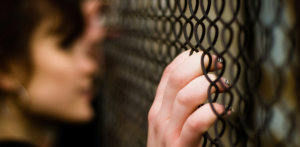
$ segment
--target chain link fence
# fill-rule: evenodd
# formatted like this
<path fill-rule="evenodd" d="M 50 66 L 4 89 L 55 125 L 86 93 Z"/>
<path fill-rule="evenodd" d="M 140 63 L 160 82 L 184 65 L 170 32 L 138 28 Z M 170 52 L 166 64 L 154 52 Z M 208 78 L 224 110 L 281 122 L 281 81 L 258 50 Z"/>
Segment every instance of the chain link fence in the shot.
<path fill-rule="evenodd" d="M 299 116 L 300 92 L 299 40 L 299 30 L 300 2 L 293 0 L 125 0 L 109 0 L 111 10 L 106 19 L 109 29 L 108 39 L 104 46 L 106 57 L 106 72 L 104 85 L 105 91 L 102 106 L 104 110 L 104 133 L 106 146 L 115 147 L 145 147 L 147 140 L 147 115 L 155 96 L 156 89 L 164 69 L 177 55 L 186 50 L 191 49 L 190 54 L 201 51 L 203 55 L 198 64 L 207 56 L 215 55 L 224 60 L 223 67 L 220 71 L 211 72 L 219 77 L 227 77 L 231 83 L 230 87 L 223 93 L 216 93 L 208 97 L 207 103 L 219 102 L 228 108 L 233 106 L 234 112 L 231 116 L 225 119 L 219 116 L 215 124 L 202 138 L 202 146 L 230 147 L 237 146 L 248 147 L 271 146 L 300 146 L 299 135 Z M 206 77 L 211 83 L 210 88 L 216 87 L 216 83 L 208 78 L 206 69 L 202 68 Z"/>

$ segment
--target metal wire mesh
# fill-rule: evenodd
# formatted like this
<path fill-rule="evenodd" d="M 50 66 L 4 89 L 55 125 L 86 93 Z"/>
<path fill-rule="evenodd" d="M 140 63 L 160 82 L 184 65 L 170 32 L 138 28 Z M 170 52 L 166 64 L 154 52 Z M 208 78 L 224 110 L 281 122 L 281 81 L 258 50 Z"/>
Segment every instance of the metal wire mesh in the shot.
<path fill-rule="evenodd" d="M 157 87 L 164 69 L 174 58 L 184 50 L 191 49 L 190 54 L 200 51 L 204 53 L 197 64 L 207 56 L 216 55 L 224 60 L 223 68 L 219 71 L 213 72 L 219 77 L 227 77 L 231 82 L 231 86 L 222 94 L 217 92 L 209 96 L 207 103 L 218 102 L 232 107 L 236 110 L 230 117 L 225 119 L 219 115 L 214 126 L 203 136 L 202 145 L 204 146 L 300 146 L 298 131 L 299 97 L 300 70 L 298 64 L 299 57 L 298 44 L 299 27 L 298 18 L 298 1 L 286 0 L 126 0 L 114 0 L 111 4 L 112 11 L 108 15 L 109 36 L 104 48 L 106 52 L 105 98 L 103 103 L 105 124 L 106 146 L 146 146 L 147 132 L 147 115 L 154 98 Z M 206 69 L 202 68 L 204 74 L 211 84 L 209 88 L 216 87 L 215 82 L 208 78 Z"/>

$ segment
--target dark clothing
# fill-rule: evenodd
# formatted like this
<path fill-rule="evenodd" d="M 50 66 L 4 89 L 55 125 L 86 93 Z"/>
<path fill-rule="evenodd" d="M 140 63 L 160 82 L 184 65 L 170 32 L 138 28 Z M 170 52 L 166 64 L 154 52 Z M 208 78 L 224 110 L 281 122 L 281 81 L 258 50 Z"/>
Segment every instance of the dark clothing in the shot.
<path fill-rule="evenodd" d="M 33 145 L 25 142 L 10 141 L 0 141 L 0 147 L 37 147 Z"/>

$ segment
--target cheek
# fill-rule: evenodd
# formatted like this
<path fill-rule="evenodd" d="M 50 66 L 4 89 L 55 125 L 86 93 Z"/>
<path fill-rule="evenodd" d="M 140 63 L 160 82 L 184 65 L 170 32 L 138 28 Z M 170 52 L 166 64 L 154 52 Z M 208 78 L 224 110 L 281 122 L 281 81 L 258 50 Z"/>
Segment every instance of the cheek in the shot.
<path fill-rule="evenodd" d="M 35 56 L 35 70 L 30 83 L 27 90 L 30 96 L 30 110 L 34 113 L 36 113 L 40 115 L 44 115 L 68 121 L 82 121 L 90 119 L 92 112 L 89 102 L 81 98 L 78 92 L 76 81 L 80 80 L 80 76 L 77 74 L 76 69 L 75 63 L 73 62 L 72 58 L 58 51 L 54 50 L 40 50 Z"/>
<path fill-rule="evenodd" d="M 72 104 L 72 100 L 75 95 L 74 90 L 74 84 L 73 84 L 75 77 L 74 73 L 72 73 L 72 69 L 70 65 L 67 64 L 63 61 L 61 61 L 57 59 L 50 62 L 48 62 L 47 58 L 43 58 L 45 59 L 37 65 L 36 68 L 33 78 L 30 85 L 29 90 L 32 96 L 32 97 L 36 97 L 40 99 L 38 100 L 57 102 L 64 103 L 68 102 L 69 106 L 70 105 Z"/>

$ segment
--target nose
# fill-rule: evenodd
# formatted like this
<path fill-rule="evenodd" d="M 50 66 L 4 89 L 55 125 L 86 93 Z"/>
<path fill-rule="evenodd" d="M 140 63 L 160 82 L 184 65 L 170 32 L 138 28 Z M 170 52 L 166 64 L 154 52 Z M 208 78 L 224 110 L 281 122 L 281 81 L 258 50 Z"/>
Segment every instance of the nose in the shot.
<path fill-rule="evenodd" d="M 80 39 L 79 43 L 80 49 L 77 49 L 76 58 L 78 61 L 77 66 L 78 64 L 78 69 L 81 74 L 88 75 L 94 75 L 98 73 L 102 60 L 102 55 L 99 47 L 94 48 L 96 47 L 94 46 L 99 46 L 104 39 L 106 35 L 107 31 L 105 26 L 98 23 L 97 22 L 99 18 L 99 10 L 101 9 L 102 1 L 98 1 L 94 0 L 96 1 L 84 1 L 82 7 L 83 16 L 86 24 L 85 29 L 83 33 L 83 35 Z"/>
<path fill-rule="evenodd" d="M 91 57 L 90 53 L 90 49 L 83 45 L 82 44 L 81 49 L 78 49 L 76 54 L 75 57 L 77 69 L 77 71 L 80 75 L 87 76 L 93 76 L 97 73 L 98 69 L 98 62 L 95 58 Z"/>

